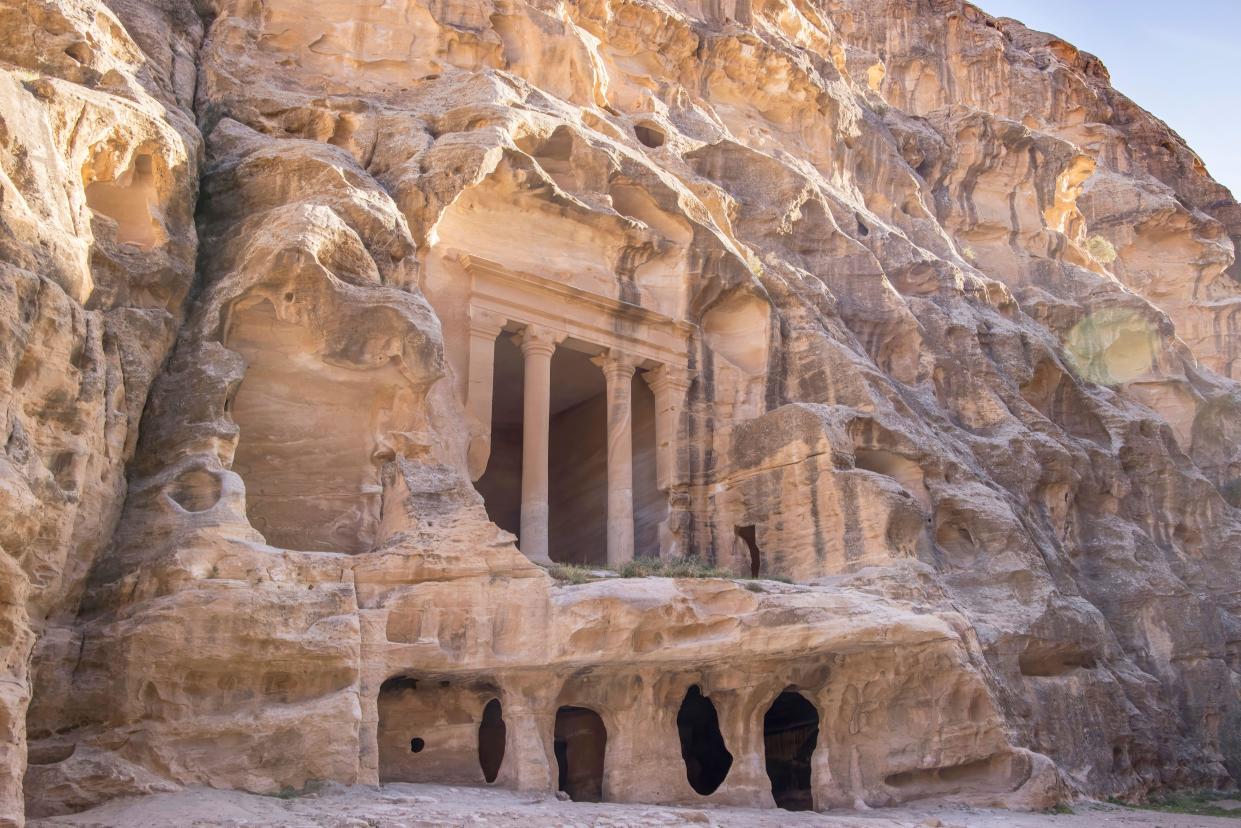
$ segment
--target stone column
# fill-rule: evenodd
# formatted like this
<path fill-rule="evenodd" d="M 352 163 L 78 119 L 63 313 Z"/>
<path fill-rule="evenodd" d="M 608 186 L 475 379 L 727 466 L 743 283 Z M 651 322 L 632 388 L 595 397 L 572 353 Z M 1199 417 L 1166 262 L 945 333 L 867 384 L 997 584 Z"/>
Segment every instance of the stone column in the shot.
<path fill-rule="evenodd" d="M 617 568 L 632 560 L 634 556 L 633 477 L 631 384 L 637 362 L 631 357 L 611 350 L 591 361 L 601 367 L 605 376 L 607 391 L 607 565 L 612 568 Z"/>
<path fill-rule="evenodd" d="M 690 373 L 685 369 L 667 365 L 663 365 L 643 375 L 655 397 L 655 429 L 657 480 L 658 488 L 664 492 L 683 482 L 678 464 L 677 435 L 680 415 L 685 405 L 686 393 L 692 381 Z"/>
<path fill-rule="evenodd" d="M 768 689 L 764 687 L 757 691 L 750 688 L 713 692 L 710 697 L 717 710 L 721 733 L 734 759 L 726 778 L 712 798 L 720 804 L 752 808 L 774 808 L 775 804 L 765 766 L 765 742 L 763 730 L 766 707 L 759 707 L 756 702 Z"/>
<path fill-rule="evenodd" d="M 501 694 L 502 712 L 506 727 L 506 741 L 505 754 L 497 780 L 499 786 L 520 791 L 551 792 L 556 790 L 558 780 L 557 765 L 554 754 L 553 740 L 556 696 L 563 683 L 553 678 L 546 676 L 524 680 L 514 678 L 505 682 Z"/>
<path fill-rule="evenodd" d="M 548 478 L 550 413 L 551 362 L 557 343 L 564 337 L 537 326 L 528 326 L 517 340 L 524 356 L 523 440 L 520 530 L 520 549 L 530 560 L 543 565 L 550 565 L 549 540 Z"/>
<path fill-rule="evenodd" d="M 471 480 L 476 481 L 484 474 L 489 460 L 491 445 L 495 342 L 506 321 L 503 317 L 486 310 L 471 307 L 470 312 L 468 381 L 466 405 L 469 420 L 470 438 L 467 453 L 468 466 Z"/>

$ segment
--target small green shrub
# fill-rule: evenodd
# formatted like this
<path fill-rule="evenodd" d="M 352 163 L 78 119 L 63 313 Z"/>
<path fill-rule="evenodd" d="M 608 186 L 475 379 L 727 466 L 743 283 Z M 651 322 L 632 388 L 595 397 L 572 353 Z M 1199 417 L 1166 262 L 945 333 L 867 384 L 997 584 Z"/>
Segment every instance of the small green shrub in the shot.
<path fill-rule="evenodd" d="M 1219 799 L 1233 798 L 1235 794 L 1226 794 L 1209 791 L 1192 792 L 1184 791 L 1170 793 L 1151 799 L 1147 804 L 1131 806 L 1146 810 L 1202 816 L 1226 817 L 1241 820 L 1241 811 L 1229 810 L 1215 804 Z"/>
<path fill-rule="evenodd" d="M 596 570 L 572 564 L 563 564 L 557 563 L 548 569 L 549 575 L 556 580 L 570 584 L 577 585 L 599 580 L 599 576 L 594 574 Z"/>
<path fill-rule="evenodd" d="M 573 585 L 583 584 L 609 577 L 614 572 L 616 577 L 627 579 L 654 577 L 693 579 L 722 579 L 747 581 L 746 588 L 753 592 L 763 592 L 763 588 L 755 581 L 773 581 L 790 584 L 792 580 L 783 576 L 764 576 L 758 579 L 744 578 L 727 569 L 712 565 L 698 558 L 692 557 L 664 559 L 643 557 L 626 563 L 618 570 L 612 570 L 602 567 L 584 567 L 579 565 L 557 563 L 548 568 L 548 574 L 557 581 Z"/>
<path fill-rule="evenodd" d="M 696 558 L 677 558 L 666 560 L 655 558 L 639 558 L 625 564 L 619 571 L 621 578 L 659 577 L 682 578 L 720 578 L 733 579 L 737 576 L 730 571 L 712 566 Z"/>
<path fill-rule="evenodd" d="M 1105 238 L 1099 235 L 1093 235 L 1088 238 L 1085 246 L 1088 253 L 1097 261 L 1102 264 L 1107 265 L 1116 261 L 1118 254 L 1113 244 Z"/>

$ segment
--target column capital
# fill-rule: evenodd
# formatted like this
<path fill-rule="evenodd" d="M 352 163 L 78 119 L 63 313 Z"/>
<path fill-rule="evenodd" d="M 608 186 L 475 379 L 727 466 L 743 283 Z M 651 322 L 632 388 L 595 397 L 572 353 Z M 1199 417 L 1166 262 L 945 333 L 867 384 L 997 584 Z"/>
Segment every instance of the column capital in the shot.
<path fill-rule="evenodd" d="M 665 364 L 661 364 L 654 369 L 644 372 L 643 377 L 649 386 L 657 395 L 665 390 L 683 392 L 688 390 L 696 375 L 688 369 Z"/>
<path fill-rule="evenodd" d="M 637 368 L 640 359 L 631 355 L 621 352 L 616 349 L 609 349 L 591 359 L 591 362 L 601 368 L 607 381 L 631 379 Z"/>
<path fill-rule="evenodd" d="M 537 355 L 539 354 L 549 356 L 553 354 L 557 345 L 565 339 L 567 335 L 540 326 L 532 325 L 527 325 L 524 329 L 515 339 L 525 356 Z"/>
<path fill-rule="evenodd" d="M 469 328 L 472 335 L 483 337 L 488 337 L 493 339 L 499 335 L 507 321 L 503 315 L 479 307 L 471 306 L 469 310 Z"/>

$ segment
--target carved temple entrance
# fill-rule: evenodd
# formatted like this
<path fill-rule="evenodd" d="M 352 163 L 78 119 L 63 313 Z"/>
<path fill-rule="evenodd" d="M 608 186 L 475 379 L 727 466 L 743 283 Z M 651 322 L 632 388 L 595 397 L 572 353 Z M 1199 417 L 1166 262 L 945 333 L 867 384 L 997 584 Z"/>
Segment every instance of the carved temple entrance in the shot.
<path fill-rule="evenodd" d="M 641 307 L 526 274 L 513 274 L 489 262 L 461 257 L 470 278 L 467 408 L 470 420 L 469 468 L 495 522 L 517 534 L 522 552 L 537 563 L 566 562 L 619 567 L 636 556 L 662 554 L 666 536 L 658 526 L 666 518 L 668 492 L 681 481 L 677 465 L 677 427 L 690 379 L 686 367 L 690 326 Z"/>

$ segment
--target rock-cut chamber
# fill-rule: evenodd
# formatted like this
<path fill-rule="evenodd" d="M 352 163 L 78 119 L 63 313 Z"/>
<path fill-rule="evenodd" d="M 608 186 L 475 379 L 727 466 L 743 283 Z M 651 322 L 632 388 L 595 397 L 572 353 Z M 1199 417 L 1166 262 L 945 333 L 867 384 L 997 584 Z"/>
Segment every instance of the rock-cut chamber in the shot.
<path fill-rule="evenodd" d="M 685 765 L 688 782 L 695 792 L 705 796 L 714 793 L 724 781 L 733 763 L 733 756 L 728 750 L 720 729 L 718 714 L 713 703 L 703 695 L 699 686 L 693 685 L 686 693 L 677 716 L 677 724 L 682 756 Z"/>
<path fill-rule="evenodd" d="M 606 728 L 599 714 L 588 708 L 565 706 L 558 709 L 555 721 L 554 750 L 558 774 L 558 789 L 566 793 L 574 802 L 603 802 L 603 785 L 607 738 Z"/>
<path fill-rule="evenodd" d="M 380 781 L 459 784 L 492 783 L 497 779 L 504 762 L 507 730 L 496 688 L 489 684 L 474 685 L 399 676 L 384 682 L 379 692 L 377 735 Z"/>
<path fill-rule="evenodd" d="M 548 464 L 548 554 L 554 562 L 593 566 L 605 566 L 607 542 L 607 405 L 603 373 L 586 354 L 561 345 L 552 358 L 551 409 Z M 476 484 L 492 521 L 520 538 L 524 416 L 523 403 L 524 369 L 522 355 L 511 334 L 497 337 L 495 352 L 491 451 L 486 471 Z M 634 540 L 636 557 L 659 556 L 658 526 L 666 516 L 666 501 L 656 481 L 655 404 L 651 390 L 638 371 L 631 385 L 633 458 Z"/>
<path fill-rule="evenodd" d="M 812 757 L 817 746 L 819 731 L 819 718 L 817 709 L 800 693 L 790 690 L 781 693 L 766 712 L 763 723 L 766 770 L 771 783 L 772 794 L 777 806 L 787 810 L 814 810 L 812 790 Z"/>

